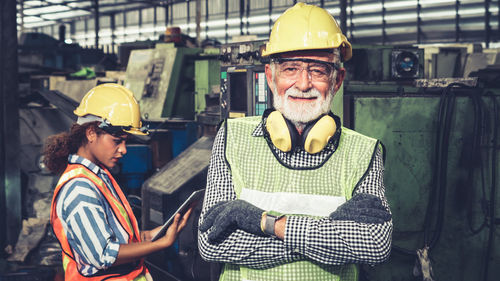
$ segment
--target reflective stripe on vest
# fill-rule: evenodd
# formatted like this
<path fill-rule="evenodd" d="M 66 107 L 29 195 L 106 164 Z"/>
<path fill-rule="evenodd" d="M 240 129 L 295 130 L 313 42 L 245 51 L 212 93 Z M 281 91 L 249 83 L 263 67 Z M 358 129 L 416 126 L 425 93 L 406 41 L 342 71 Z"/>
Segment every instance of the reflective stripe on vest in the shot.
<path fill-rule="evenodd" d="M 103 180 L 94 173 L 84 166 L 79 164 L 69 164 L 57 184 L 52 201 L 51 212 L 51 223 L 55 234 L 61 244 L 63 260 L 63 265 L 65 272 L 65 280 L 113 280 L 115 281 L 144 280 L 144 274 L 148 272 L 142 259 L 136 267 L 127 272 L 87 277 L 83 276 L 78 270 L 71 247 L 66 236 L 61 222 L 56 211 L 57 197 L 62 187 L 70 180 L 76 178 L 85 178 L 91 181 L 99 190 L 110 206 L 114 214 L 129 237 L 128 243 L 140 242 L 140 238 L 138 224 L 131 208 L 123 193 L 117 183 L 107 169 L 103 169 L 108 176 L 121 202 L 111 193 Z"/>
<path fill-rule="evenodd" d="M 234 187 L 238 198 L 243 199 L 263 209 L 290 215 L 316 217 L 323 217 L 327 216 L 346 200 L 350 199 L 355 188 L 362 180 L 369 166 L 377 145 L 377 140 L 365 136 L 343 127 L 337 150 L 320 166 L 308 170 L 292 169 L 284 166 L 275 158 L 264 137 L 251 137 L 253 131 L 261 121 L 261 117 L 249 117 L 228 120 L 226 140 L 226 158 L 229 164 Z M 304 260 L 292 262 L 263 270 L 256 270 L 241 266 L 230 264 L 225 265 L 221 280 L 313 280 L 317 281 L 324 280 L 354 281 L 358 278 L 356 265 L 333 266 Z M 316 203 L 311 207 L 311 201 Z"/>

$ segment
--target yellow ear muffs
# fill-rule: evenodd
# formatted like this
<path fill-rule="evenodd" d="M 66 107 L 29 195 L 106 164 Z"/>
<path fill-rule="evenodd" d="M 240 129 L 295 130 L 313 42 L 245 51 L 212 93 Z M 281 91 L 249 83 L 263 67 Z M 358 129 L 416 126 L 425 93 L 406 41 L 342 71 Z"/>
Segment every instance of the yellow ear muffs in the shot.
<path fill-rule="evenodd" d="M 336 125 L 335 121 L 330 115 L 325 115 L 316 122 L 309 127 L 305 129 L 302 135 L 304 140 L 304 148 L 307 153 L 314 154 L 320 152 L 327 144 L 330 139 L 336 131 Z"/>
<path fill-rule="evenodd" d="M 273 111 L 268 114 L 264 112 L 264 116 L 267 116 L 265 127 L 271 141 L 275 147 L 284 152 L 289 152 L 298 144 L 303 144 L 305 151 L 311 154 L 314 154 L 322 151 L 336 131 L 336 124 L 334 118 L 329 115 L 324 115 L 316 121 L 313 121 L 304 128 L 302 135 L 299 135 L 296 128 L 291 122 L 284 118 L 282 114 L 278 111 Z"/>
<path fill-rule="evenodd" d="M 280 150 L 284 152 L 290 151 L 294 146 L 294 140 L 291 133 L 288 122 L 286 120 L 279 111 L 272 111 L 267 117 L 265 126 L 271 140 L 274 145 Z"/>

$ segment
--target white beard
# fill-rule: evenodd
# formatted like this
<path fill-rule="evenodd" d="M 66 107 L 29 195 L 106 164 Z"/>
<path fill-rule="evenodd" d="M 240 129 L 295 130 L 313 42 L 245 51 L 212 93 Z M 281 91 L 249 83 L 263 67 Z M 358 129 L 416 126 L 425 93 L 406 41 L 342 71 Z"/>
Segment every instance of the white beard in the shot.
<path fill-rule="evenodd" d="M 278 95 L 276 86 L 274 86 L 273 104 L 274 108 L 282 113 L 284 117 L 292 122 L 300 131 L 305 125 L 307 123 L 316 119 L 323 114 L 327 114 L 330 110 L 334 95 L 333 90 L 329 92 L 325 99 L 317 89 L 313 88 L 307 92 L 303 92 L 293 87 L 289 88 L 285 93 L 285 95 Z M 316 99 L 309 101 L 296 101 L 288 96 L 299 97 L 316 97 Z"/>

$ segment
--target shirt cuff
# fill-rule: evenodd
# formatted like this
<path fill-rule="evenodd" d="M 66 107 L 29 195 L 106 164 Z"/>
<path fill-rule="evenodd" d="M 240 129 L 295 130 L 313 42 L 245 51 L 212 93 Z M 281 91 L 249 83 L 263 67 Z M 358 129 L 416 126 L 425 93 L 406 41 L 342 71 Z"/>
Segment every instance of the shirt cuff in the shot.
<path fill-rule="evenodd" d="M 309 227 L 313 219 L 308 217 L 288 216 L 287 217 L 285 228 L 285 232 L 284 243 L 285 247 L 292 253 L 305 253 L 306 245 L 306 237 L 308 237 Z"/>
<path fill-rule="evenodd" d="M 116 241 L 109 241 L 109 242 L 104 250 L 103 255 L 103 266 L 104 268 L 108 268 L 112 265 L 113 265 L 117 258 L 120 246 L 119 242 L 115 240 Z"/>

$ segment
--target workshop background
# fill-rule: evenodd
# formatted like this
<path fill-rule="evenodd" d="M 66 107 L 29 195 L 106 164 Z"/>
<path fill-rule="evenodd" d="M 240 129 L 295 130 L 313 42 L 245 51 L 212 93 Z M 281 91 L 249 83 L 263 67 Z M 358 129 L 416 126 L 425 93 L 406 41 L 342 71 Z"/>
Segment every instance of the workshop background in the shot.
<path fill-rule="evenodd" d="M 265 79 L 260 47 L 266 42 L 273 23 L 283 11 L 297 2 L 289 0 L 19 0 L 2 0 L 0 7 L 0 280 L 60 280 L 61 266 L 60 249 L 49 224 L 50 201 L 57 178 L 42 165 L 41 150 L 47 136 L 67 130 L 75 119 L 72 111 L 86 92 L 96 85 L 108 82 L 120 83 L 132 90 L 140 105 L 143 122 L 150 127 L 150 137 L 134 139 L 127 147 L 128 152 L 114 173 L 126 193 L 143 228 L 150 229 L 165 221 L 191 192 L 204 187 L 211 148 L 218 124 L 222 119 L 262 114 L 272 103 Z M 500 1 L 450 0 L 341 0 L 337 1 L 303 1 L 326 8 L 336 19 L 353 46 L 353 59 L 345 63 L 347 78 L 334 100 L 333 112 L 341 117 L 345 126 L 381 140 L 386 148 L 385 177 L 386 194 L 392 210 L 394 223 L 393 248 L 389 262 L 375 266 L 362 266 L 361 281 L 422 280 L 432 274 L 435 281 L 499 280 L 500 272 L 500 160 L 499 153 L 500 107 Z M 191 233 L 184 231 L 174 247 L 149 257 L 148 266 L 157 280 L 207 280 L 214 265 L 201 261 L 196 248 L 195 228 Z"/>

